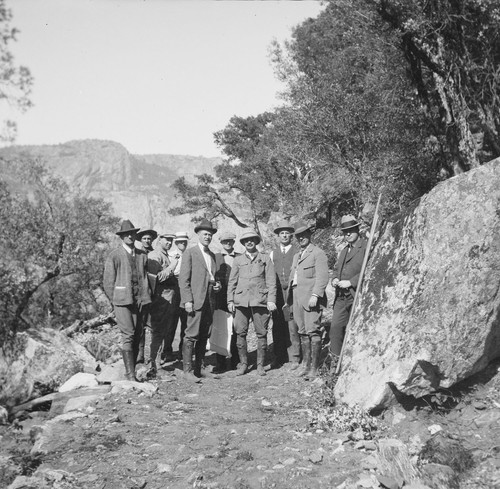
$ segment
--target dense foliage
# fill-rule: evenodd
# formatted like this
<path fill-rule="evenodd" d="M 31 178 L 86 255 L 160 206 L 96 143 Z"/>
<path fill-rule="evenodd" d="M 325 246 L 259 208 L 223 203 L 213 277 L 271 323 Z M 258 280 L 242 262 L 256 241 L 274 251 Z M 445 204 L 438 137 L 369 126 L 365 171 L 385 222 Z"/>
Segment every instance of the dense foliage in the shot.
<path fill-rule="evenodd" d="M 5 338 L 7 334 L 32 325 L 58 326 L 74 319 L 92 316 L 98 309 L 96 296 L 102 278 L 103 258 L 108 251 L 111 231 L 117 229 L 118 219 L 111 214 L 110 205 L 101 200 L 74 195 L 62 180 L 54 177 L 42 166 L 35 162 L 0 162 L 1 175 L 0 184 L 0 220 L 2 227 L 0 238 L 0 309 L 1 339 Z"/>

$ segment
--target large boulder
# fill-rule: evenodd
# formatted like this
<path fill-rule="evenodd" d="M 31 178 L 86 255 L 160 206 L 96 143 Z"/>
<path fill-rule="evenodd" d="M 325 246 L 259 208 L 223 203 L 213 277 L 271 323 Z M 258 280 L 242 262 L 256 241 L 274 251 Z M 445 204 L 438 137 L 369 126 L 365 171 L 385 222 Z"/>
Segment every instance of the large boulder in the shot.
<path fill-rule="evenodd" d="M 70 339 L 63 333 L 50 329 L 39 329 L 18 333 L 12 342 L 0 349 L 0 405 L 11 407 L 22 403 L 55 390 L 67 380 L 75 374 L 83 371 L 94 372 L 97 365 L 93 356 L 83 347 Z"/>
<path fill-rule="evenodd" d="M 406 396 L 420 397 L 442 388 L 447 388 L 485 368 L 489 362 L 500 355 L 500 158 L 479 168 L 440 183 L 411 210 L 405 213 L 397 222 L 387 223 L 382 230 L 370 259 L 361 296 L 354 313 L 351 332 L 347 339 L 342 371 L 335 388 L 335 396 L 338 401 L 372 410 L 384 408 Z"/>

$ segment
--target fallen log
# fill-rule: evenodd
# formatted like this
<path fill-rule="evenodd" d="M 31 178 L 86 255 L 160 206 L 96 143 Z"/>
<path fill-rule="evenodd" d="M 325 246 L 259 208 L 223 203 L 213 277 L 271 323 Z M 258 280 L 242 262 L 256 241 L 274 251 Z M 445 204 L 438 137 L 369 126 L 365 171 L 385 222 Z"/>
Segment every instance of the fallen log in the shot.
<path fill-rule="evenodd" d="M 108 323 L 114 324 L 116 321 L 114 312 L 99 316 L 86 321 L 78 320 L 73 323 L 67 328 L 63 328 L 63 332 L 68 336 L 71 337 L 77 332 L 84 332 L 102 325 Z"/>

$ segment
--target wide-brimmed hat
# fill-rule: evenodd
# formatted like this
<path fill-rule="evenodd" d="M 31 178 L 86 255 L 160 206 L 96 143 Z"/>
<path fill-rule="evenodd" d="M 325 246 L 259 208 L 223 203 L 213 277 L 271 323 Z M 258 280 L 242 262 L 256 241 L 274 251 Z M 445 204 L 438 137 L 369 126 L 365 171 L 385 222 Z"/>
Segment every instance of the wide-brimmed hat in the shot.
<path fill-rule="evenodd" d="M 340 225 L 341 230 L 345 230 L 350 229 L 355 227 L 359 227 L 359 223 L 356 218 L 352 215 L 343 215 L 341 219 L 341 227 Z"/>
<path fill-rule="evenodd" d="M 302 221 L 298 221 L 294 226 L 294 235 L 302 234 L 303 233 L 309 230 L 312 232 L 314 227 L 314 224 L 307 224 L 306 222 Z"/>
<path fill-rule="evenodd" d="M 206 230 L 212 232 L 212 234 L 216 234 L 217 230 L 208 219 L 204 218 L 194 229 L 195 234 L 201 230 Z"/>
<path fill-rule="evenodd" d="M 176 232 L 175 235 L 174 241 L 188 241 L 189 239 L 189 237 L 187 231 L 178 231 L 180 232 Z"/>
<path fill-rule="evenodd" d="M 151 229 L 143 228 L 141 228 L 137 234 L 136 237 L 137 240 L 141 240 L 143 236 L 150 234 L 151 236 L 153 240 L 157 238 L 158 234 L 155 230 Z"/>
<path fill-rule="evenodd" d="M 121 224 L 120 230 L 115 234 L 118 235 L 133 233 L 137 233 L 140 229 L 135 227 L 130 220 L 123 220 Z"/>
<path fill-rule="evenodd" d="M 175 237 L 175 234 L 170 232 L 165 232 L 158 235 L 160 236 L 158 237 L 163 238 L 172 239 L 172 241 Z"/>
<path fill-rule="evenodd" d="M 282 220 L 278 222 L 277 226 L 274 230 L 274 233 L 277 234 L 284 230 L 288 230 L 290 233 L 294 233 L 294 227 L 286 220 Z"/>
<path fill-rule="evenodd" d="M 250 238 L 257 238 L 257 243 L 258 245 L 261 241 L 261 238 L 258 233 L 254 230 L 250 230 L 246 231 L 241 235 L 239 240 L 241 244 L 243 244 L 245 240 L 249 239 Z"/>
<path fill-rule="evenodd" d="M 230 240 L 234 240 L 233 241 L 236 239 L 236 235 L 235 234 L 231 232 L 225 231 L 226 232 L 222 232 L 222 233 L 219 237 L 219 242 Z"/>

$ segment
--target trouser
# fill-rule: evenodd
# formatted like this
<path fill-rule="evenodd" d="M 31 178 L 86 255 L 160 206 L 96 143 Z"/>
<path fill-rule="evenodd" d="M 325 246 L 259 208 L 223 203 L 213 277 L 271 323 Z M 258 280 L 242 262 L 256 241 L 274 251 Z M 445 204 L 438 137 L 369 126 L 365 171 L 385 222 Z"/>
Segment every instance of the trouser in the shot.
<path fill-rule="evenodd" d="M 230 344 L 231 362 L 231 368 L 235 368 L 239 362 L 239 356 L 237 346 L 237 336 L 233 327 Z M 221 368 L 226 368 L 226 356 L 216 353 L 216 358 L 217 366 Z"/>
<path fill-rule="evenodd" d="M 180 290 L 177 283 L 174 289 L 174 296 L 172 309 L 173 319 L 169 326 L 165 336 L 164 345 L 163 349 L 164 353 L 172 353 L 173 349 L 172 345 L 174 340 L 177 329 L 179 318 L 181 319 L 181 342 L 179 345 L 179 351 L 182 351 L 182 341 L 183 335 L 182 326 L 184 326 L 184 332 L 186 325 L 186 313 L 184 309 L 180 307 Z"/>
<path fill-rule="evenodd" d="M 294 288 L 293 295 L 293 313 L 294 319 L 297 324 L 299 335 L 307 335 L 311 337 L 316 336 L 322 336 L 321 317 L 322 319 L 322 308 L 318 305 L 314 308 L 307 310 L 300 304 L 296 295 L 296 291 Z"/>
<path fill-rule="evenodd" d="M 172 323 L 174 319 L 173 308 L 173 291 L 167 291 L 166 295 L 154 296 L 151 311 L 151 324 L 152 332 L 150 356 L 152 361 L 156 361 L 158 353 L 161 350 L 168 331 L 172 329 Z"/>
<path fill-rule="evenodd" d="M 339 356 L 341 352 L 346 329 L 349 319 L 353 303 L 352 297 L 342 298 L 344 297 L 337 297 L 334 304 L 330 330 L 330 353 L 333 355 Z"/>
<path fill-rule="evenodd" d="M 115 305 L 114 308 L 117 325 L 121 333 L 121 351 L 132 351 L 134 355 L 134 361 L 136 360 L 140 342 L 143 331 L 144 323 L 148 310 L 148 306 L 140 308 L 135 304 L 134 305 L 120 306 Z"/>
<path fill-rule="evenodd" d="M 212 286 L 209 286 L 202 309 L 194 311 L 192 314 L 187 314 L 187 323 L 185 333 L 184 340 L 188 340 L 193 342 L 200 339 L 201 340 L 208 339 L 210 336 L 213 319 L 213 315 L 215 303 L 213 299 L 213 294 Z"/>
<path fill-rule="evenodd" d="M 184 339 L 185 333 L 187 326 L 187 313 L 184 308 L 179 307 L 178 311 L 177 322 L 180 320 L 180 338 L 178 350 L 180 352 L 182 352 L 183 341 Z"/>

